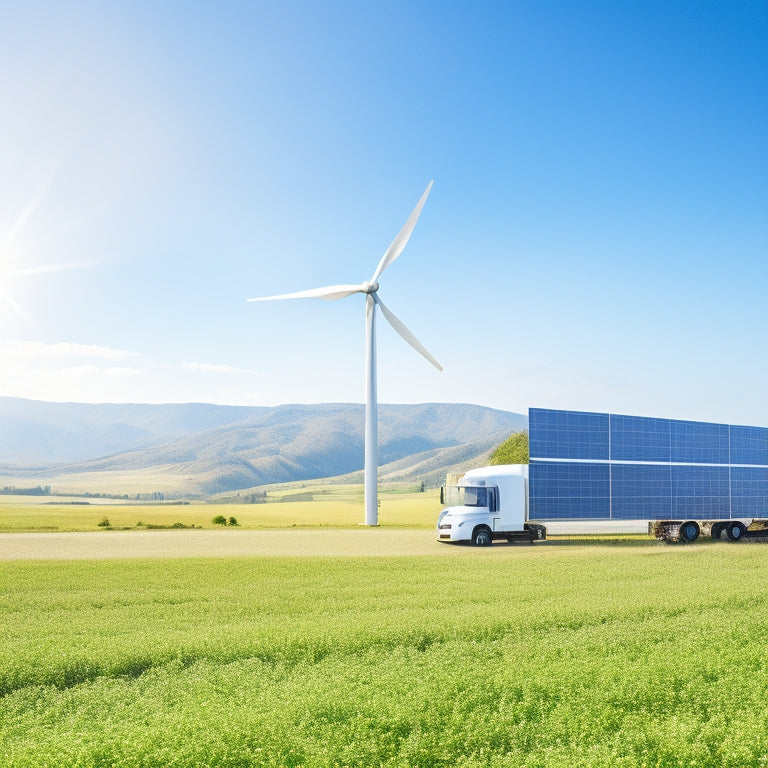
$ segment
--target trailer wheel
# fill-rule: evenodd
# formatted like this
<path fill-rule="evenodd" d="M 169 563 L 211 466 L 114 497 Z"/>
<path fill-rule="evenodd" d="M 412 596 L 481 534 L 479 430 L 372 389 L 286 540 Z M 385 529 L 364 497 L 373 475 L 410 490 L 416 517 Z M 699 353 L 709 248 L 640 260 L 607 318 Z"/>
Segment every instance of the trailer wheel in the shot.
<path fill-rule="evenodd" d="M 727 533 L 728 539 L 732 542 L 737 542 L 744 538 L 746 531 L 746 526 L 740 521 L 734 521 L 727 526 Z"/>
<path fill-rule="evenodd" d="M 680 539 L 685 543 L 693 543 L 698 537 L 700 533 L 700 527 L 696 521 L 687 521 L 680 525 L 679 534 Z"/>
<path fill-rule="evenodd" d="M 492 535 L 490 530 L 486 527 L 480 527 L 473 531 L 472 540 L 472 545 L 481 547 L 490 546 L 492 542 Z"/>

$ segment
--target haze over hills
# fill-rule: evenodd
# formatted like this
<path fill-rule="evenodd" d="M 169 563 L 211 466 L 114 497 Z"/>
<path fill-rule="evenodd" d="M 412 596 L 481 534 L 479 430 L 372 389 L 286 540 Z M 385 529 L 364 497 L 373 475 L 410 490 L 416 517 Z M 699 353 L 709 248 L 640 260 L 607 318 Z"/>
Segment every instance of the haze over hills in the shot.
<path fill-rule="evenodd" d="M 0 463 L 22 466 L 28 466 L 78 462 L 146 447 L 197 433 L 215 427 L 237 422 L 269 408 L 226 406 L 203 404 L 104 404 L 58 403 L 0 396 Z"/>
<path fill-rule="evenodd" d="M 0 397 L 0 485 L 51 485 L 55 491 L 87 490 L 93 493 L 159 492 L 203 496 L 269 484 L 348 475 L 350 480 L 362 479 L 364 405 L 353 404 L 288 405 L 273 407 L 240 407 L 199 404 L 165 405 L 100 405 L 42 402 Z M 380 477 L 390 481 L 422 481 L 436 485 L 449 469 L 471 466 L 514 431 L 527 427 L 527 416 L 467 404 L 381 405 L 379 408 Z"/>

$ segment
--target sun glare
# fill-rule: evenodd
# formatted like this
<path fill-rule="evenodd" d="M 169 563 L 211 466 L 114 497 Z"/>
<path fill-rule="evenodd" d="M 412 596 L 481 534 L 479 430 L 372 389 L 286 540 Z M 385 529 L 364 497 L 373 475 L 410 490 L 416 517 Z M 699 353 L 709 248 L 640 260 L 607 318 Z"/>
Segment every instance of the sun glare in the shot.
<path fill-rule="evenodd" d="M 31 315 L 25 310 L 18 296 L 19 287 L 18 282 L 23 279 L 58 272 L 75 270 L 95 266 L 99 262 L 89 261 L 66 262 L 28 265 L 23 266 L 25 254 L 43 249 L 63 233 L 77 226 L 79 222 L 69 223 L 64 229 L 35 238 L 32 243 L 27 236 L 30 224 L 48 196 L 57 169 L 55 165 L 32 197 L 22 208 L 8 230 L 0 235 L 0 308 L 10 307 L 14 314 L 28 321 L 32 319 Z"/>
<path fill-rule="evenodd" d="M 17 315 L 28 320 L 30 317 L 13 295 L 11 286 L 14 276 L 14 272 L 8 268 L 5 263 L 0 262 L 0 304 L 4 307 L 8 307 Z"/>

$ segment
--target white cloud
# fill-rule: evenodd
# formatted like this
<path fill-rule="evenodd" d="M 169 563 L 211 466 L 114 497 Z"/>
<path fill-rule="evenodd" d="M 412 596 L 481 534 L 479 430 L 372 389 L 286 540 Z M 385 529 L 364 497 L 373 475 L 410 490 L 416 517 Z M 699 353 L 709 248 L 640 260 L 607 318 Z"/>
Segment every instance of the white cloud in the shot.
<path fill-rule="evenodd" d="M 51 360 L 61 360 L 69 358 L 81 360 L 85 358 L 108 360 L 124 359 L 131 357 L 138 357 L 137 353 L 102 346 L 65 342 L 46 344 L 42 342 L 24 341 L 8 341 L 0 343 L 0 362 L 7 364 L 22 362 L 26 364 L 34 364 L 34 361 Z"/>
<path fill-rule="evenodd" d="M 208 402 L 228 404 L 264 404 L 263 397 L 253 389 L 254 376 L 260 375 L 253 371 L 223 364 L 198 363 L 171 363 L 150 358 L 140 353 L 96 345 L 68 342 L 50 344 L 34 341 L 0 341 L 0 395 L 40 400 L 78 402 Z"/>
<path fill-rule="evenodd" d="M 143 372 L 138 368 L 120 367 L 111 367 L 103 370 L 103 376 L 108 377 L 121 378 L 125 377 L 138 376 Z"/>
<path fill-rule="evenodd" d="M 182 367 L 189 371 L 205 373 L 223 374 L 226 375 L 232 374 L 258 376 L 258 372 L 247 369 L 227 365 L 211 364 L 190 362 L 183 362 Z"/>

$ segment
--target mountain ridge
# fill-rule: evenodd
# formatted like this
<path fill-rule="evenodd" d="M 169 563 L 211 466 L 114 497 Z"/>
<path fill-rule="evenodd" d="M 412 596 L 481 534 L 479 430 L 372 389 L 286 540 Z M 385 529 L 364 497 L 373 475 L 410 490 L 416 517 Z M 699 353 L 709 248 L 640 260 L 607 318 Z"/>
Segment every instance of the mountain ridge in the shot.
<path fill-rule="evenodd" d="M 203 496 L 275 483 L 353 475 L 363 467 L 364 405 L 351 403 L 291 404 L 276 406 L 219 406 L 207 404 L 129 405 L 112 404 L 88 405 L 0 398 L 0 484 L 14 478 L 27 484 L 35 479 L 53 486 L 90 484 L 92 492 L 103 492 L 100 487 L 118 488 L 122 476 L 132 492 L 137 483 L 143 488 L 162 482 L 162 489 L 181 494 Z M 428 484 L 458 461 L 470 462 L 528 423 L 525 415 L 469 404 L 426 403 L 411 405 L 381 404 L 379 410 L 380 476 L 403 480 L 421 473 Z"/>

